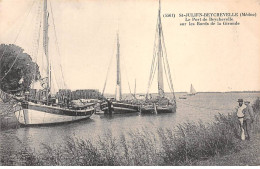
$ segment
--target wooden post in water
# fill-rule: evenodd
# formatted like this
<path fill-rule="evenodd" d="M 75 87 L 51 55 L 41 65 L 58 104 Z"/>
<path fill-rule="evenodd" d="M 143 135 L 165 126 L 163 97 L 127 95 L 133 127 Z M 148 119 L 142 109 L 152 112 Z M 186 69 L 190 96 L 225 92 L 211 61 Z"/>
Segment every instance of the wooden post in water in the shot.
<path fill-rule="evenodd" d="M 157 107 L 155 103 L 153 104 L 154 108 L 155 114 L 158 114 L 157 109 Z"/>

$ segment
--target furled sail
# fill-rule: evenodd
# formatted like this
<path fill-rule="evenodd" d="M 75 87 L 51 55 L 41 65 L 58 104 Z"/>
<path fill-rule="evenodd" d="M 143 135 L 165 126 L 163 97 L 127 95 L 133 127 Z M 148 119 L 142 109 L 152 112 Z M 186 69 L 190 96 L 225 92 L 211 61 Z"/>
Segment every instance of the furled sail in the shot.
<path fill-rule="evenodd" d="M 163 74 L 162 59 L 161 52 L 158 52 L 158 92 L 159 96 L 164 96 L 164 87 L 163 78 Z"/>
<path fill-rule="evenodd" d="M 51 15 L 51 17 L 53 21 L 53 14 L 50 15 L 49 13 L 47 8 L 48 6 L 47 0 L 44 0 L 43 5 L 43 14 L 41 15 L 42 19 L 40 20 L 38 24 L 41 29 L 42 27 L 42 31 L 40 31 L 37 40 L 38 44 L 37 48 L 40 49 L 38 50 L 33 55 L 33 59 L 35 63 L 39 66 L 40 75 L 40 79 L 35 77 L 34 79 L 38 79 L 33 82 L 31 86 L 32 89 L 44 90 L 48 91 L 51 95 L 55 95 L 58 91 L 60 89 L 64 89 L 66 86 L 64 80 L 60 62 L 58 46 L 57 41 L 52 41 L 53 43 L 55 42 L 56 44 L 51 44 L 51 46 L 56 46 L 57 51 L 50 49 L 49 48 L 49 39 L 48 35 L 49 31 L 49 18 Z M 53 35 L 56 35 L 55 31 Z M 43 48 L 38 48 L 40 46 Z M 56 52 L 58 52 L 58 53 L 54 54 Z M 39 40 L 42 39 L 42 41 Z M 35 74 L 36 76 L 36 71 Z"/>
<path fill-rule="evenodd" d="M 116 91 L 116 100 L 120 101 L 122 98 L 121 83 L 121 77 L 120 62 L 120 51 L 119 36 L 117 32 L 117 76 Z"/>
<path fill-rule="evenodd" d="M 157 19 L 156 32 L 154 44 L 154 49 L 153 58 L 151 66 L 150 75 L 148 83 L 148 87 L 147 91 L 146 98 L 148 98 L 150 88 L 152 84 L 155 72 L 157 71 L 158 75 L 157 75 L 158 95 L 161 97 L 165 97 L 164 80 L 164 74 L 166 79 L 170 90 L 173 95 L 173 99 L 175 102 L 175 98 L 174 91 L 172 81 L 169 64 L 168 62 L 166 49 L 164 39 L 162 26 L 161 17 L 161 9 L 160 0 L 159 2 L 158 17 Z"/>

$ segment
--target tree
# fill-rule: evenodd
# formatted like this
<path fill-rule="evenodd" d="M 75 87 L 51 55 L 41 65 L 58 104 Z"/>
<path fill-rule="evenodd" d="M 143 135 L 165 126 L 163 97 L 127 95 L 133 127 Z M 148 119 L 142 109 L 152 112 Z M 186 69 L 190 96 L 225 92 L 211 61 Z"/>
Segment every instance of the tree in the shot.
<path fill-rule="evenodd" d="M 20 47 L 13 44 L 5 45 L 7 44 L 1 44 L 0 47 L 0 88 L 5 92 L 14 94 L 21 91 L 28 91 L 32 82 L 35 77 L 35 81 L 36 80 L 40 79 L 40 75 L 39 68 L 37 64 L 38 63 L 33 62 L 31 56 L 28 54 L 23 52 L 25 50 Z"/>

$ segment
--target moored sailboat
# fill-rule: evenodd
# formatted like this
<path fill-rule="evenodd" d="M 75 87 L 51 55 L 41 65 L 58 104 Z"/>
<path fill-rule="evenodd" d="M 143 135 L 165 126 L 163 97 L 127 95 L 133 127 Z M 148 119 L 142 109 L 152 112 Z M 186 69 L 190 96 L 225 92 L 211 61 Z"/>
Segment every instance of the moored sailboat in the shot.
<path fill-rule="evenodd" d="M 151 67 L 150 76 L 148 84 L 148 88 L 146 96 L 146 100 L 144 104 L 142 105 L 141 109 L 141 113 L 152 113 L 156 114 L 161 113 L 171 113 L 176 112 L 176 103 L 174 91 L 172 81 L 167 55 L 164 39 L 161 20 L 161 4 L 159 0 L 158 18 L 157 19 L 156 34 L 154 46 L 154 50 L 153 59 Z M 158 86 L 158 95 L 154 99 L 150 94 L 150 98 L 148 98 L 149 93 L 149 89 L 152 83 L 153 79 L 156 70 L 157 68 L 158 74 L 158 78 L 157 82 Z M 167 80 L 171 93 L 171 99 L 167 98 L 164 90 L 163 71 L 164 70 Z"/>
<path fill-rule="evenodd" d="M 104 97 L 105 102 L 103 102 L 100 106 L 101 110 L 104 111 L 105 114 L 118 114 L 131 113 L 138 112 L 139 110 L 139 105 L 138 105 L 131 101 L 133 100 L 123 100 L 122 97 L 122 93 L 121 74 L 121 70 L 120 65 L 121 67 L 120 60 L 120 49 L 119 36 L 117 32 L 117 52 L 116 57 L 117 67 L 116 72 L 117 76 L 116 81 L 116 87 L 115 98 L 112 98 L 108 99 Z M 106 85 L 106 81 L 105 83 L 102 95 L 104 94 L 105 87 Z"/>
<path fill-rule="evenodd" d="M 91 103 L 80 106 L 76 105 L 72 105 L 70 100 L 66 100 L 66 106 L 62 106 L 57 103 L 57 98 L 55 99 L 55 93 L 53 81 L 54 77 L 54 73 L 53 69 L 51 56 L 49 54 L 49 50 L 48 23 L 49 14 L 48 9 L 48 4 L 47 0 L 43 0 L 43 28 L 42 32 L 43 36 L 43 53 L 45 60 L 44 64 L 41 66 L 47 66 L 42 69 L 41 76 L 40 80 L 34 82 L 31 87 L 33 88 L 37 86 L 37 89 L 31 90 L 35 92 L 33 99 L 30 93 L 26 91 L 25 98 L 12 97 L 20 102 L 20 108 L 15 110 L 15 115 L 20 124 L 25 125 L 35 125 L 52 124 L 68 122 L 80 120 L 88 118 L 95 113 L 95 104 Z"/>

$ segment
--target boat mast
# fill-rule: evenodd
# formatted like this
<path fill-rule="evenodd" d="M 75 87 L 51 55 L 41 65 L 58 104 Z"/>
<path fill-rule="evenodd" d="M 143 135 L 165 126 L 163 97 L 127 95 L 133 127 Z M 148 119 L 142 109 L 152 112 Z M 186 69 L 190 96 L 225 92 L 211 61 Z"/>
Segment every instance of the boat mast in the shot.
<path fill-rule="evenodd" d="M 48 50 L 48 44 L 49 40 L 48 33 L 48 20 L 49 14 L 47 10 L 48 6 L 47 5 L 47 0 L 44 0 L 44 6 L 43 23 L 43 44 L 44 52 L 46 57 L 47 63 L 47 81 L 48 79 L 47 86 L 47 104 L 48 102 L 48 96 L 50 91 L 51 85 L 51 67 Z"/>
<path fill-rule="evenodd" d="M 158 41 L 158 54 L 157 52 L 158 56 L 158 92 L 159 96 L 164 96 L 164 92 L 163 75 L 162 58 L 162 47 L 161 38 L 162 34 L 161 23 L 161 15 L 160 17 L 161 9 L 161 4 L 160 0 L 159 0 L 159 4 L 158 17 L 158 26 L 157 24 L 158 32 L 158 36 L 159 34 Z"/>
<path fill-rule="evenodd" d="M 135 82 L 134 95 L 134 99 L 136 96 L 136 80 L 135 78 Z"/>
<path fill-rule="evenodd" d="M 119 35 L 117 31 L 117 78 L 116 93 L 116 100 L 121 100 L 122 98 L 121 83 L 121 78 L 120 63 L 120 50 Z"/>

